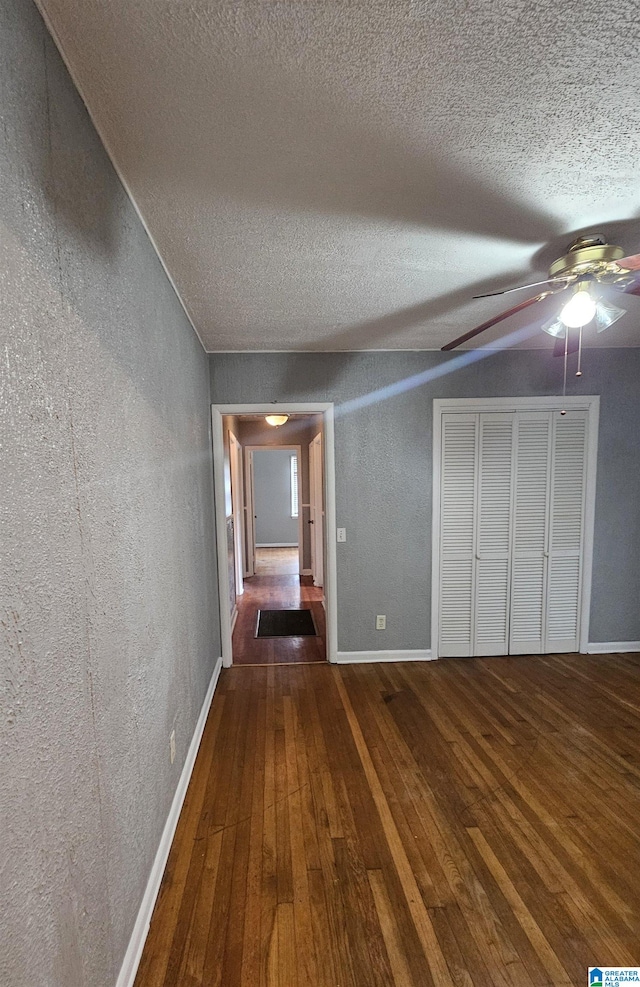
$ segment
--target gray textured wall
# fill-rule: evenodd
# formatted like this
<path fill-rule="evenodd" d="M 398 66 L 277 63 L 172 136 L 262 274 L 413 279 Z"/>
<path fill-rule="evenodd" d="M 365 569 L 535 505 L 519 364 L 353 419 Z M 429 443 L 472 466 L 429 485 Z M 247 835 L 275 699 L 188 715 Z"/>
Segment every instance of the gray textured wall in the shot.
<path fill-rule="evenodd" d="M 289 401 L 333 401 L 336 405 L 336 478 L 337 524 L 347 528 L 347 542 L 337 546 L 339 650 L 422 649 L 430 646 L 432 465 L 432 402 L 434 398 L 559 394 L 562 382 L 562 365 L 545 351 L 516 351 L 482 357 L 421 352 L 304 354 L 211 354 L 210 361 L 213 403 Z M 582 379 L 570 378 L 571 393 L 601 394 L 601 408 L 590 641 L 640 641 L 640 525 L 638 492 L 640 488 L 640 349 L 620 350 L 587 350 Z M 374 623 L 377 612 L 387 614 L 387 631 L 375 632 Z"/>
<path fill-rule="evenodd" d="M 207 358 L 189 325 L 30 0 L 6 0 L 0 7 L 0 77 L 3 126 L 0 130 L 0 527 L 0 746 L 2 761 L 0 798 L 0 983 L 9 987 L 110 987 L 115 983 L 214 662 L 220 653 L 213 549 Z M 169 765 L 169 733 L 175 726 L 178 758 Z"/>
<path fill-rule="evenodd" d="M 291 518 L 291 496 L 290 465 L 291 451 L 285 450 L 272 449 L 254 451 L 254 512 L 256 516 L 256 544 L 298 544 L 298 518 Z"/>

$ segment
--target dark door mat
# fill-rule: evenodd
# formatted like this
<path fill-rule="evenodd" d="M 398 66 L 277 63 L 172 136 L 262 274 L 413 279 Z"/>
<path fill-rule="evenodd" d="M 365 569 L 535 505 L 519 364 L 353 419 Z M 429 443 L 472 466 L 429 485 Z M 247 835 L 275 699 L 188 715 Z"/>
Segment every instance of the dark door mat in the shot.
<path fill-rule="evenodd" d="M 311 609 L 283 609 L 281 610 L 259 610 L 255 637 L 317 636 Z"/>

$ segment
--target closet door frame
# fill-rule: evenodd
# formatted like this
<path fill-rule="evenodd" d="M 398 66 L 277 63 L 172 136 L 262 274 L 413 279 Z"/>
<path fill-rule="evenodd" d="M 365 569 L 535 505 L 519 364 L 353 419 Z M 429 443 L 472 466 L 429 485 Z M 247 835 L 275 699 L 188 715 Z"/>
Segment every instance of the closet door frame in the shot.
<path fill-rule="evenodd" d="M 468 413 L 546 411 L 560 412 L 564 407 L 567 411 L 585 411 L 588 415 L 588 431 L 585 468 L 586 480 L 581 600 L 579 636 L 579 652 L 587 654 L 588 644 L 592 575 L 599 412 L 600 398 L 596 395 L 584 396 L 556 397 L 470 398 L 433 399 L 433 452 L 432 475 L 433 479 L 432 510 L 432 596 L 431 623 L 431 653 L 433 658 L 439 657 L 439 622 L 441 461 L 442 415 L 449 413 Z"/>

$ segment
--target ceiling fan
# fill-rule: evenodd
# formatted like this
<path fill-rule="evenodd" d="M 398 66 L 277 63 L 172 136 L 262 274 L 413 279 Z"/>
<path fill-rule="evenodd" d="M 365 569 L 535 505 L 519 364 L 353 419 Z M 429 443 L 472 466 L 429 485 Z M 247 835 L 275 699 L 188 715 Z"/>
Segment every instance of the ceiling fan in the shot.
<path fill-rule="evenodd" d="M 601 235 L 579 236 L 570 244 L 565 255 L 553 262 L 549 270 L 549 276 L 546 280 L 472 297 L 476 298 L 489 297 L 535 287 L 544 289 L 536 295 L 490 319 L 443 346 L 442 351 L 450 351 L 495 325 L 552 295 L 570 290 L 570 297 L 558 313 L 540 328 L 557 339 L 554 355 L 566 355 L 569 349 L 569 330 L 579 329 L 579 343 L 574 348 L 581 347 L 582 328 L 593 321 L 598 332 L 605 330 L 625 314 L 625 310 L 602 298 L 599 293 L 599 287 L 615 289 L 623 293 L 640 295 L 640 254 L 625 257 L 623 248 L 609 244 Z"/>

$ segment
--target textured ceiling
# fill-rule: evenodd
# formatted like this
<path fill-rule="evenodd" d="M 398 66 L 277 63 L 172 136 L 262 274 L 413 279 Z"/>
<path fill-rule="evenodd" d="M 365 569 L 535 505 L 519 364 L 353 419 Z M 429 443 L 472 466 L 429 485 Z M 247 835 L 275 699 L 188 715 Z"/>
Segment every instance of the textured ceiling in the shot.
<path fill-rule="evenodd" d="M 200 336 L 209 350 L 260 350 L 434 348 L 527 296 L 470 301 L 472 293 L 536 279 L 579 229 L 605 231 L 629 253 L 640 251 L 640 55 L 640 20 L 636 6 L 590 0 L 490 2 L 295 0 L 39 0 L 107 147 L 132 194 Z M 640 345 L 640 298 L 624 297 L 629 315 L 601 338 L 606 345 Z M 510 322 L 491 334 L 493 340 L 524 323 Z M 547 341 L 538 331 L 527 346 Z"/>

